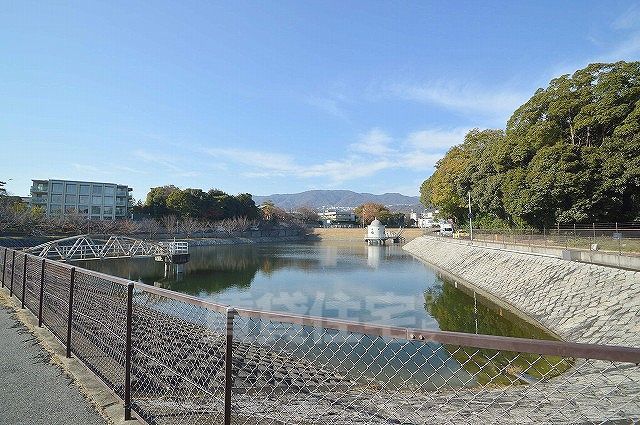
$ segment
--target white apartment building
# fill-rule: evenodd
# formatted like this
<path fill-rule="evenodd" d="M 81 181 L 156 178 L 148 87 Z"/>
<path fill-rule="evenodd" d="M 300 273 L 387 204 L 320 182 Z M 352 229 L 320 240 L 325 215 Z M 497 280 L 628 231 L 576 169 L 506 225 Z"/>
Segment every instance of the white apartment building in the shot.
<path fill-rule="evenodd" d="M 356 224 L 357 219 L 355 213 L 352 211 L 343 211 L 336 209 L 329 209 L 322 212 L 318 213 L 319 217 L 323 224 L 323 226 L 352 227 Z"/>
<path fill-rule="evenodd" d="M 95 220 L 111 220 L 127 218 L 131 215 L 131 197 L 129 193 L 133 190 L 127 186 L 108 183 L 61 180 L 51 179 L 47 180 L 32 180 L 30 205 L 44 208 L 46 216 L 58 216 L 70 214 L 79 214 Z"/>
<path fill-rule="evenodd" d="M 413 210 L 410 214 L 410 219 L 413 219 L 416 224 L 416 227 L 421 228 L 428 228 L 432 227 L 436 224 L 435 220 L 435 216 L 440 212 L 436 209 L 431 211 L 425 210 L 421 213 L 413 212 Z"/>

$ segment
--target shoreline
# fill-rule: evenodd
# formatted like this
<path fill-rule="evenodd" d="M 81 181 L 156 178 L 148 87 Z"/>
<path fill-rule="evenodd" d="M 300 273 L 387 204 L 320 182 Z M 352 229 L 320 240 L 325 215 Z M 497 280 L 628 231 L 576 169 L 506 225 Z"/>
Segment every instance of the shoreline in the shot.
<path fill-rule="evenodd" d="M 320 241 L 356 241 L 364 243 L 364 239 L 366 231 L 364 228 L 312 228 L 309 238 L 315 238 Z M 419 237 L 423 236 L 423 228 L 404 228 L 402 234 L 405 239 L 405 242 L 408 242 Z M 400 230 L 398 229 L 388 229 L 388 231 L 393 232 Z"/>

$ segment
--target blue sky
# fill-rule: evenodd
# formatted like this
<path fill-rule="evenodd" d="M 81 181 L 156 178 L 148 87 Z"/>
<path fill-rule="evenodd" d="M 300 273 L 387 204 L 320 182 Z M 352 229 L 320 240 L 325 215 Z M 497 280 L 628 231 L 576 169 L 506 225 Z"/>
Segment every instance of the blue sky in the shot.
<path fill-rule="evenodd" d="M 32 178 L 59 178 L 113 182 L 133 185 L 135 198 L 144 197 L 149 187 L 172 183 L 181 187 L 218 188 L 231 193 L 248 192 L 259 195 L 318 189 L 349 189 L 360 191 L 417 194 L 420 183 L 432 173 L 435 162 L 471 128 L 503 128 L 510 113 L 553 77 L 574 71 L 593 61 L 640 60 L 640 2 L 598 1 L 508 1 L 432 2 L 334 1 L 130 2 L 126 1 L 80 2 L 5 1 L 0 9 L 0 109 L 0 180 L 9 180 L 8 191 L 26 196 Z"/>

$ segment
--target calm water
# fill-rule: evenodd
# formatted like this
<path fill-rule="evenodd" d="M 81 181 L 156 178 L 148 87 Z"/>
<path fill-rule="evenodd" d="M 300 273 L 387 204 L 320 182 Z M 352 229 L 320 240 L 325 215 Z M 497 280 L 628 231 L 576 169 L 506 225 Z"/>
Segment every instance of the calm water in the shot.
<path fill-rule="evenodd" d="M 151 259 L 114 260 L 79 262 L 83 267 L 235 306 L 267 310 L 272 310 L 406 327 L 448 330 L 536 338 L 549 338 L 544 333 L 523 321 L 479 298 L 474 309 L 474 294 L 462 292 L 450 283 L 439 279 L 434 271 L 402 250 L 400 246 L 367 246 L 363 243 L 322 242 L 305 244 L 251 245 L 191 247 L 191 259 L 183 275 L 164 277 L 164 265 Z"/>

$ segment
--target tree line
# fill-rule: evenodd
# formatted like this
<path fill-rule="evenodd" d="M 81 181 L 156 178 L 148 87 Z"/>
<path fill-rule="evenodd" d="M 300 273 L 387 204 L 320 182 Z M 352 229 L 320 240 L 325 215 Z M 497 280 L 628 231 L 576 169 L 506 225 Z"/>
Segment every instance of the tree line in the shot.
<path fill-rule="evenodd" d="M 258 219 L 262 216 L 253 199 L 251 194 L 243 193 L 236 195 L 230 195 L 218 189 L 212 189 L 206 192 L 200 189 L 187 188 L 182 190 L 172 185 L 152 188 L 146 197 L 144 204 L 137 207 L 139 213 L 158 219 L 171 215 L 179 217 L 213 221 L 239 217 L 245 217 L 250 220 Z"/>
<path fill-rule="evenodd" d="M 537 90 L 529 100 L 515 111 L 506 124 L 506 129 L 475 129 L 467 133 L 462 144 L 452 147 L 436 165 L 436 170 L 422 185 L 420 191 L 422 204 L 439 207 L 441 215 L 454 218 L 459 224 L 467 221 L 467 193 L 471 192 L 474 219 L 482 227 L 550 227 L 558 223 L 623 222 L 640 219 L 640 62 L 593 63 L 571 74 L 552 79 L 547 88 Z"/>

